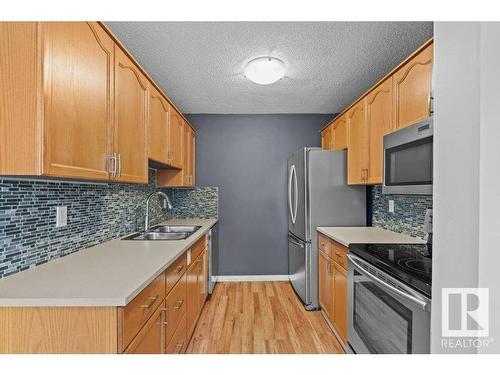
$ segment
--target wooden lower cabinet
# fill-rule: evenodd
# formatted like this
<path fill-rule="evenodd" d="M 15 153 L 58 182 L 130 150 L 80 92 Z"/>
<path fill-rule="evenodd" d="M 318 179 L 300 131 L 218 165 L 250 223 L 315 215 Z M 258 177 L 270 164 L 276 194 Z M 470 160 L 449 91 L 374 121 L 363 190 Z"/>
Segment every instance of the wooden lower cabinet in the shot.
<path fill-rule="evenodd" d="M 319 303 L 321 308 L 327 317 L 331 320 L 333 320 L 334 308 L 334 280 L 332 272 L 332 261 L 323 251 L 319 251 L 319 268 L 318 266 L 319 274 Z"/>
<path fill-rule="evenodd" d="M 162 308 L 158 308 L 142 329 L 138 333 L 125 352 L 125 354 L 159 354 L 163 353 L 164 339 L 163 341 L 164 333 L 164 321 Z"/>
<path fill-rule="evenodd" d="M 333 274 L 334 284 L 333 295 L 334 303 L 333 320 L 332 322 L 337 332 L 344 343 L 347 343 L 347 331 L 348 297 L 347 289 L 348 287 L 347 270 L 333 261 Z"/>
<path fill-rule="evenodd" d="M 187 347 L 189 340 L 189 336 L 187 335 L 186 324 L 186 315 L 184 315 L 171 340 L 166 344 L 165 351 L 166 354 L 180 354 L 184 353 Z"/>
<path fill-rule="evenodd" d="M 334 328 L 335 332 L 345 346 L 347 342 L 348 296 L 348 279 L 346 255 L 348 251 L 346 247 L 330 239 L 330 244 L 328 247 L 333 257 L 328 256 L 325 252 L 320 249 L 319 254 L 318 272 L 319 276 L 319 303 L 325 317 Z M 322 241 L 325 242 L 325 237 L 323 236 Z"/>
<path fill-rule="evenodd" d="M 187 310 L 186 314 L 187 320 L 187 327 L 188 337 L 190 337 L 194 330 L 199 312 L 199 286 L 198 282 L 201 266 L 200 260 L 198 257 L 191 265 L 188 269 L 186 282 L 187 284 Z"/>
<path fill-rule="evenodd" d="M 162 273 L 158 276 L 124 307 L 0 307 L 0 354 L 84 354 L 143 354 L 184 353 L 198 321 L 207 297 L 208 266 L 207 239 L 206 234 L 192 246 L 198 256 L 187 268 L 187 250 Z"/>

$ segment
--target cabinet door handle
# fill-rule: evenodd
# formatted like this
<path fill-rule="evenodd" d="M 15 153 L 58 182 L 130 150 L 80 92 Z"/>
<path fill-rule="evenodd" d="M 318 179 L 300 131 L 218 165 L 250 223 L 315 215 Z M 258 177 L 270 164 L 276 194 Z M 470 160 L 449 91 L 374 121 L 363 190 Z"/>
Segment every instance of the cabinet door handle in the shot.
<path fill-rule="evenodd" d="M 146 304 L 140 305 L 140 307 L 148 309 L 152 307 L 158 298 L 158 295 L 153 297 L 148 297 L 148 300 L 152 301 L 148 304 Z"/>
<path fill-rule="evenodd" d="M 184 302 L 184 300 L 179 300 L 177 301 L 176 302 L 176 303 L 172 308 L 176 310 L 179 310 L 182 306 Z"/>
<path fill-rule="evenodd" d="M 118 177 L 121 177 L 122 171 L 121 154 L 117 154 L 118 162 L 118 173 L 117 171 Z"/>
<path fill-rule="evenodd" d="M 116 177 L 117 167 L 116 153 L 113 153 L 108 159 L 108 171 L 110 175 L 110 177 L 114 178 Z"/>
<path fill-rule="evenodd" d="M 180 265 L 175 268 L 177 269 L 175 269 L 177 274 L 178 274 L 183 270 L 184 266 L 185 265 Z"/>

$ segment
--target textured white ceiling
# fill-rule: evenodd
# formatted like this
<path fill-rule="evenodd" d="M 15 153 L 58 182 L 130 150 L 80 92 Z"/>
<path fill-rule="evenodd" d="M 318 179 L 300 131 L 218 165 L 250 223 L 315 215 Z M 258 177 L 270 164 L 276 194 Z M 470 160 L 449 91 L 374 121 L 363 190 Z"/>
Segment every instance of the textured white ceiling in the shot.
<path fill-rule="evenodd" d="M 184 113 L 334 113 L 340 111 L 415 50 L 419 45 L 432 36 L 433 26 L 431 22 L 108 22 L 107 24 L 159 85 Z M 260 86 L 244 78 L 243 71 L 245 65 L 249 60 L 262 55 L 271 55 L 281 59 L 287 64 L 287 74 L 283 79 L 272 85 Z"/>

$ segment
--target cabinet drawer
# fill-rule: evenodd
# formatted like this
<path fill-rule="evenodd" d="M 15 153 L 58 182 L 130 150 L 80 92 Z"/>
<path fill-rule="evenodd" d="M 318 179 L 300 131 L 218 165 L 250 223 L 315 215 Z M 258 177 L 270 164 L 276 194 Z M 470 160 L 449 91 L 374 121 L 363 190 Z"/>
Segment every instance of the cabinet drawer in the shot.
<path fill-rule="evenodd" d="M 332 241 L 326 236 L 320 233 L 319 234 L 318 244 L 319 250 L 321 250 L 322 251 L 331 258 L 333 258 L 332 253 L 332 248 L 331 243 Z"/>
<path fill-rule="evenodd" d="M 175 330 L 179 325 L 180 321 L 185 317 L 186 311 L 186 272 L 184 274 L 166 298 L 165 302 L 166 322 L 166 342 L 170 342 L 175 332 Z"/>
<path fill-rule="evenodd" d="M 121 308 L 122 324 L 122 350 L 128 345 L 151 316 L 156 309 L 160 306 L 164 299 L 165 295 L 165 279 L 164 272 L 154 280 L 138 295 L 124 307 Z"/>
<path fill-rule="evenodd" d="M 181 277 L 187 269 L 187 256 L 185 251 L 173 264 L 168 267 L 165 273 L 166 281 L 166 294 L 172 289 L 175 284 Z"/>
<path fill-rule="evenodd" d="M 337 242 L 332 240 L 331 243 L 331 257 L 337 264 L 341 266 L 346 270 L 347 270 L 348 264 L 347 256 L 348 250 L 346 247 Z"/>
<path fill-rule="evenodd" d="M 172 338 L 166 346 L 165 350 L 165 354 L 179 354 L 184 353 L 187 347 L 186 323 L 186 316 L 184 315 L 181 319 L 181 321 L 174 334 Z"/>
<path fill-rule="evenodd" d="M 206 247 L 208 244 L 206 235 L 205 235 L 197 241 L 191 248 L 191 262 L 195 261 L 203 251 Z"/>

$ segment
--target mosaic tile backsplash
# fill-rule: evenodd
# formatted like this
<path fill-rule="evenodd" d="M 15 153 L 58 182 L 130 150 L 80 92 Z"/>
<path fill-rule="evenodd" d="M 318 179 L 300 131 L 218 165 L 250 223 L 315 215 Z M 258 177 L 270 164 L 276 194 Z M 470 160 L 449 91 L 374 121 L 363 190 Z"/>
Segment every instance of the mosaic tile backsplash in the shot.
<path fill-rule="evenodd" d="M 425 215 L 427 209 L 432 209 L 432 196 L 414 196 L 392 195 L 386 195 L 382 194 L 382 186 L 373 186 L 371 189 L 372 211 L 372 225 L 380 227 L 397 232 L 406 234 L 426 240 L 428 235 L 423 230 Z M 388 200 L 394 200 L 394 213 L 389 213 L 388 204 Z"/>
<path fill-rule="evenodd" d="M 0 278 L 44 263 L 48 261 L 142 229 L 144 222 L 146 197 L 153 191 L 162 190 L 168 194 L 174 207 L 171 211 L 162 208 L 156 196 L 150 205 L 151 225 L 170 218 L 218 218 L 218 188 L 205 187 L 170 189 L 159 189 L 155 187 L 155 171 L 150 169 L 149 185 L 62 182 L 50 180 L 0 179 Z M 60 228 L 55 227 L 56 206 L 68 206 L 68 225 Z"/>

